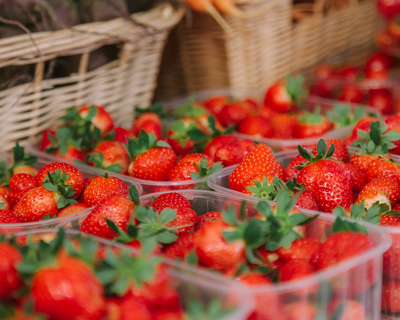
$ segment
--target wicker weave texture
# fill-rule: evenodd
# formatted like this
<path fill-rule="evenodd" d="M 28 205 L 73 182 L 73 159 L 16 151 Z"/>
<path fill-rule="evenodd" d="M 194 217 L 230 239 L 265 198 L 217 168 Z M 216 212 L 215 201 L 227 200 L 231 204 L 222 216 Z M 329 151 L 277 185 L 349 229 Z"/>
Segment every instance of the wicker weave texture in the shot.
<path fill-rule="evenodd" d="M 104 105 L 116 121 L 133 122 L 133 111 L 135 104 L 146 108 L 152 100 L 163 49 L 169 32 L 183 17 L 183 9 L 174 9 L 171 5 L 163 4 L 147 12 L 132 15 L 135 20 L 152 28 L 147 33 L 144 28 L 122 18 L 109 21 L 84 24 L 68 29 L 52 32 L 33 33 L 32 36 L 36 45 L 34 46 L 28 35 L 17 36 L 0 40 L 0 69 L 6 66 L 35 64 L 35 76 L 32 82 L 0 91 L 0 111 L 4 120 L 0 130 L 2 141 L 0 151 L 9 151 L 16 141 L 23 141 L 38 134 L 45 129 L 57 125 L 57 118 L 63 114 L 65 109 L 75 105 L 93 104 Z M 79 71 L 65 78 L 43 79 L 45 62 L 58 57 L 80 55 Z M 120 48 L 118 59 L 87 73 L 87 67 L 90 60 L 90 53 L 99 48 L 110 44 L 118 44 Z"/>

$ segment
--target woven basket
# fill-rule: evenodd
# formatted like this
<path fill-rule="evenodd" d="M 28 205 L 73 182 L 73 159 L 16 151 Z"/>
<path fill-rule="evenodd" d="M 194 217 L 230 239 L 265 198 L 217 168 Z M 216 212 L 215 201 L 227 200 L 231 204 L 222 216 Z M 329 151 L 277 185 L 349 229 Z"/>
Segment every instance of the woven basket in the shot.
<path fill-rule="evenodd" d="M 0 129 L 1 140 L 0 151 L 9 151 L 16 141 L 23 141 L 38 134 L 45 129 L 57 124 L 57 118 L 63 114 L 65 109 L 75 105 L 92 104 L 104 105 L 116 121 L 133 121 L 133 109 L 135 105 L 147 107 L 152 100 L 163 49 L 169 32 L 183 17 L 183 9 L 174 9 L 170 4 L 163 4 L 147 12 L 134 14 L 134 20 L 151 28 L 147 33 L 144 28 L 122 18 L 109 21 L 79 25 L 75 27 L 58 31 L 36 33 L 32 34 L 36 46 L 34 46 L 28 35 L 17 36 L 0 40 L 0 74 L 4 66 L 35 65 L 35 76 L 32 82 L 0 91 L 0 111 L 3 120 Z M 58 57 L 72 56 L 80 54 L 79 71 L 65 78 L 43 79 L 46 62 Z M 120 49 L 118 59 L 89 72 L 87 70 L 91 52 L 106 45 L 118 44 Z"/>
<path fill-rule="evenodd" d="M 340 9 L 322 10 L 324 4 L 320 2 L 315 4 L 314 13 L 296 22 L 292 19 L 295 8 L 291 0 L 237 0 L 236 3 L 241 10 L 251 12 L 267 6 L 273 6 L 270 10 L 255 18 L 243 19 L 225 16 L 233 31 L 229 35 L 208 15 L 194 12 L 191 27 L 183 20 L 172 32 L 171 38 L 177 43 L 171 50 L 175 49 L 175 54 L 165 54 L 163 64 L 174 65 L 180 64 L 183 71 L 183 82 L 179 82 L 179 77 L 172 77 L 171 73 L 162 72 L 159 77 L 159 92 L 170 92 L 171 96 L 162 98 L 172 98 L 175 92 L 181 92 L 184 86 L 186 93 L 216 88 L 228 87 L 248 89 L 263 88 L 291 73 L 295 73 L 303 69 L 338 53 L 346 53 L 348 60 L 355 60 L 371 52 L 375 33 L 379 27 L 374 0 L 350 0 L 348 5 Z M 165 83 L 169 84 L 169 90 L 161 90 Z M 173 89 L 170 84 L 176 84 Z M 178 53 L 176 47 L 180 48 Z"/>

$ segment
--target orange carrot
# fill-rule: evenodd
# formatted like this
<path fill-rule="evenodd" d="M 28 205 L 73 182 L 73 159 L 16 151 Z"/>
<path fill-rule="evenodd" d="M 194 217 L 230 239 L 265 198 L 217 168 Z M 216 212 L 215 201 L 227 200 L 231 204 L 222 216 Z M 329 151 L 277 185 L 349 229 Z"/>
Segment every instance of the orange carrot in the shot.
<path fill-rule="evenodd" d="M 267 5 L 257 10 L 250 12 L 245 12 L 237 8 L 233 0 L 212 0 L 212 4 L 221 12 L 227 14 L 240 18 L 244 18 L 244 19 L 258 16 L 268 11 L 277 5 L 276 1 L 271 2 Z"/>
<path fill-rule="evenodd" d="M 231 32 L 231 28 L 224 19 L 212 3 L 211 0 L 185 0 L 189 7 L 194 10 L 199 12 L 206 13 L 210 14 L 217 22 L 226 32 Z"/>

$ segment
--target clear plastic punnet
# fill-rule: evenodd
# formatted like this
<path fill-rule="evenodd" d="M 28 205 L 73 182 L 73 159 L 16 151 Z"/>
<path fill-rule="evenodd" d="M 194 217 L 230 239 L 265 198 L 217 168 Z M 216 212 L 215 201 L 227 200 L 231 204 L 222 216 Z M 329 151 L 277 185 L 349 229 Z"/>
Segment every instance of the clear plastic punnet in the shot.
<path fill-rule="evenodd" d="M 181 307 L 184 313 L 187 313 L 189 303 L 193 301 L 200 302 L 207 309 L 211 302 L 216 301 L 220 302 L 222 309 L 233 310 L 222 318 L 217 320 L 242 320 L 247 318 L 254 306 L 253 300 L 246 287 L 240 284 L 221 277 L 210 272 L 168 259 L 163 259 L 162 263 L 166 270 L 168 275 L 168 285 L 173 289 L 177 290 Z M 35 230 L 27 232 L 17 233 L 15 237 L 23 237 L 32 234 L 35 240 L 43 239 L 45 242 L 55 237 L 57 230 L 53 229 L 47 229 L 45 230 Z M 136 249 L 103 239 L 90 236 L 93 240 L 97 241 L 102 245 L 123 250 L 129 250 L 134 253 L 139 253 Z M 67 230 L 65 234 L 67 239 L 71 239 L 75 236 L 82 233 L 72 230 Z M 134 314 L 131 319 L 135 319 Z"/>
<path fill-rule="evenodd" d="M 79 216 L 91 210 L 92 209 L 87 209 L 65 216 L 41 221 L 21 223 L 11 224 L 0 224 L 0 234 L 10 234 L 18 232 L 34 230 L 39 229 L 43 229 L 54 228 L 65 221 Z M 80 170 L 85 178 L 92 178 L 95 176 L 104 175 L 104 171 L 98 169 L 94 171 L 91 167 L 81 166 L 78 169 Z M 53 162 L 64 162 L 59 159 L 52 161 L 47 159 L 43 159 L 39 158 L 37 162 L 33 166 L 36 170 L 40 170 L 44 166 L 49 164 Z M 126 183 L 128 187 L 135 185 L 139 192 L 141 195 L 143 192 L 141 185 L 135 182 L 129 181 L 126 179 L 121 179 Z M 12 159 L 11 155 L 4 154 L 0 154 L 0 161 L 4 161 L 7 163 L 11 163 Z M 76 164 L 72 163 L 75 167 L 79 167 Z"/>
<path fill-rule="evenodd" d="M 255 308 L 251 317 L 242 319 L 260 320 L 271 319 L 302 319 L 309 311 L 313 317 L 303 319 L 332 319 L 335 312 L 340 312 L 340 308 L 351 308 L 355 306 L 364 316 L 360 319 L 374 320 L 379 319 L 380 315 L 382 270 L 382 255 L 389 247 L 391 243 L 390 237 L 383 229 L 371 224 L 362 223 L 367 229 L 368 234 L 376 245 L 373 249 L 358 256 L 351 258 L 325 270 L 319 271 L 304 279 L 289 282 L 258 286 L 249 288 L 255 304 Z M 193 208 L 199 216 L 211 211 L 222 211 L 233 205 L 239 215 L 241 200 L 234 195 L 220 194 L 222 193 L 200 190 L 183 190 L 178 192 L 189 200 Z M 306 234 L 310 237 L 317 237 L 324 241 L 331 233 L 331 227 L 335 219 L 332 215 L 320 213 L 319 217 L 307 226 Z M 257 212 L 254 207 L 258 200 L 248 199 L 246 213 L 249 217 L 254 216 Z M 69 230 L 78 230 L 83 219 L 72 219 L 64 226 Z M 150 205 L 155 197 L 163 193 L 141 196 L 141 203 Z M 307 215 L 316 215 L 314 211 L 300 210 Z M 299 317 L 290 318 L 289 315 L 296 315 Z M 227 280 L 228 276 L 219 275 Z M 229 277 L 230 281 L 235 282 L 235 279 Z"/>

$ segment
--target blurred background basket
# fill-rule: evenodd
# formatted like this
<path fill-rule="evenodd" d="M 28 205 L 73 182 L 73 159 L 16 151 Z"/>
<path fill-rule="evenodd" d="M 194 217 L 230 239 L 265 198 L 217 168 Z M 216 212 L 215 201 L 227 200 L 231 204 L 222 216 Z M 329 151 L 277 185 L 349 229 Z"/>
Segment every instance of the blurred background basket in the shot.
<path fill-rule="evenodd" d="M 184 10 L 175 8 L 168 4 L 162 4 L 146 12 L 134 14 L 132 18 L 137 22 L 146 25 L 147 29 L 124 18 L 120 18 L 105 22 L 88 23 L 57 31 L 32 33 L 34 44 L 28 35 L 20 35 L 0 40 L 0 73 L 11 66 L 28 66 L 34 69 L 34 78 L 30 82 L 0 90 L 0 112 L 4 120 L 0 129 L 2 140 L 0 151 L 9 151 L 16 141 L 23 141 L 38 134 L 45 129 L 56 125 L 57 118 L 64 114 L 66 108 L 87 104 L 95 104 L 104 105 L 116 121 L 133 121 L 135 104 L 145 108 L 152 102 L 157 76 L 165 43 L 170 30 L 181 20 Z M 46 79 L 45 75 L 51 61 L 60 57 L 67 57 L 77 59 L 77 70 L 64 77 Z M 91 71 L 91 54 L 100 48 L 112 45 L 118 49 L 114 60 Z"/>
<path fill-rule="evenodd" d="M 293 4 L 292 0 L 237 0 L 236 4 L 241 10 L 249 12 L 260 10 L 265 6 L 272 8 L 256 17 L 246 19 L 224 16 L 233 31 L 228 35 L 209 15 L 193 12 L 191 26 L 184 20 L 172 31 L 163 60 L 155 100 L 163 100 L 187 93 L 215 88 L 230 87 L 241 89 L 265 88 L 272 83 L 285 77 L 290 73 L 295 73 L 337 54 L 346 55 L 346 60 L 360 64 L 373 49 L 374 36 L 380 24 L 376 11 L 374 0 L 295 0 Z"/>

